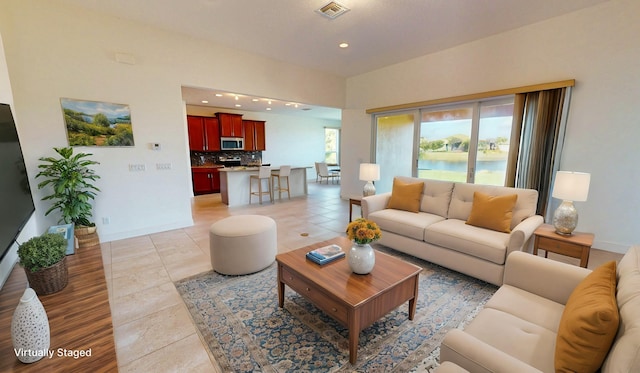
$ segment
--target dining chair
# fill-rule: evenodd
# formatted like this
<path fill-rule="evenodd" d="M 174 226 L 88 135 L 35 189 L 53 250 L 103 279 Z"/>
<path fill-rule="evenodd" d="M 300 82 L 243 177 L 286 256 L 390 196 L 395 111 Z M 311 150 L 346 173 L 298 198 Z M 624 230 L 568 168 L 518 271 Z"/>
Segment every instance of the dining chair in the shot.
<path fill-rule="evenodd" d="M 331 171 L 328 170 L 328 166 L 325 162 L 321 162 L 317 164 L 319 168 L 320 184 L 321 183 L 323 179 L 327 179 L 327 185 L 330 178 L 331 179 L 333 184 L 333 181 L 339 178 L 340 174 L 339 172 Z"/>

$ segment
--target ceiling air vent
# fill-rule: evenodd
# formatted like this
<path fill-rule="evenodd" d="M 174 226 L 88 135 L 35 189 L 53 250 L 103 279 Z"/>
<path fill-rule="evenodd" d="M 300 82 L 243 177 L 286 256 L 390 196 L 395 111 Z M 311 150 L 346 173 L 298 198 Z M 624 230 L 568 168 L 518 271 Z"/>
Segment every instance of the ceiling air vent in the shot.
<path fill-rule="evenodd" d="M 339 3 L 333 1 L 318 9 L 316 12 L 330 19 L 334 19 L 343 14 L 349 11 L 350 9 Z"/>

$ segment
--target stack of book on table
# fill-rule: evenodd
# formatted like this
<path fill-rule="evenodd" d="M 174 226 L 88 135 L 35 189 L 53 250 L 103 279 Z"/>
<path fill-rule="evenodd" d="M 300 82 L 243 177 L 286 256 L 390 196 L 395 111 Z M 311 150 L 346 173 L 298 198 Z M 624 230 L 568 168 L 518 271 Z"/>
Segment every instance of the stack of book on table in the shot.
<path fill-rule="evenodd" d="M 345 256 L 345 252 L 341 248 L 340 246 L 334 244 L 315 249 L 311 251 L 306 254 L 306 258 L 320 265 L 328 263 Z"/>

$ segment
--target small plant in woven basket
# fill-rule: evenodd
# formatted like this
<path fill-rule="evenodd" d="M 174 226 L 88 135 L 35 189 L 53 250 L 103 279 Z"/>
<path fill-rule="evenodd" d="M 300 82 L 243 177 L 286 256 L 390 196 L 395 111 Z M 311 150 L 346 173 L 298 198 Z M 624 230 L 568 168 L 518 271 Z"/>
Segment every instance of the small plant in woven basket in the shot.
<path fill-rule="evenodd" d="M 19 246 L 18 251 L 18 255 L 22 266 L 32 272 L 35 272 L 43 268 L 49 267 L 57 263 L 65 257 L 67 242 L 65 238 L 59 234 L 48 233 L 41 236 L 33 237 Z"/>
<path fill-rule="evenodd" d="M 43 235 L 34 237 L 19 245 L 18 250 L 18 255 L 20 259 L 20 264 L 24 267 L 30 287 L 34 289 L 38 295 L 44 295 L 54 293 L 64 288 L 68 282 L 68 273 L 66 263 L 66 256 L 67 240 L 59 234 L 47 233 Z"/>

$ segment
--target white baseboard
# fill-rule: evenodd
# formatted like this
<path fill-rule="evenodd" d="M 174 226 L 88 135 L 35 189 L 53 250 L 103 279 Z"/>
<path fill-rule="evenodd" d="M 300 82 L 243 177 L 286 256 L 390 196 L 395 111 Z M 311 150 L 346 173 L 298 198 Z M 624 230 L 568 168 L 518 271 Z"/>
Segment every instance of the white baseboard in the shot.
<path fill-rule="evenodd" d="M 592 247 L 595 248 L 612 252 L 623 254 L 627 252 L 631 245 L 606 241 L 594 240 Z"/>
<path fill-rule="evenodd" d="M 190 220 L 181 221 L 159 226 L 154 226 L 136 230 L 121 232 L 110 234 L 103 234 L 99 232 L 98 233 L 101 242 L 107 242 L 130 238 L 135 237 L 171 230 L 194 226 L 193 219 L 188 219 Z"/>

